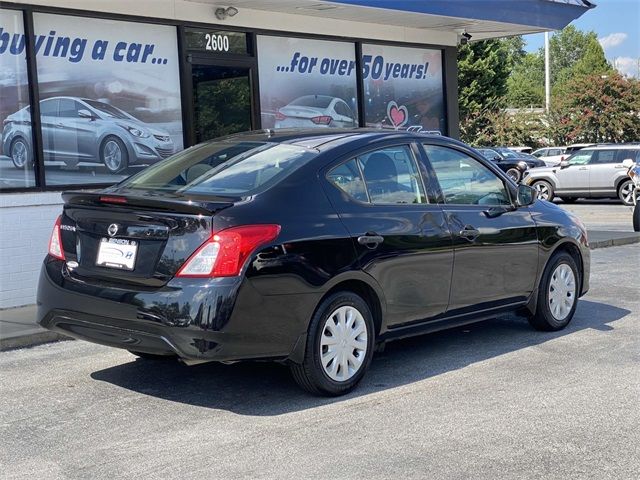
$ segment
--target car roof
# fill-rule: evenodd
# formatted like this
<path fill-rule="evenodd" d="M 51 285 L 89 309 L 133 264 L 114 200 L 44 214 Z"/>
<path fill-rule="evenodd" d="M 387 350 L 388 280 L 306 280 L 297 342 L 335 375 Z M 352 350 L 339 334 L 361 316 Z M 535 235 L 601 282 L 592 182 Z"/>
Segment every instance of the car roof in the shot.
<path fill-rule="evenodd" d="M 435 139 L 446 139 L 447 142 L 466 147 L 463 143 L 453 139 L 439 135 L 402 131 L 366 128 L 344 129 L 333 128 L 324 130 L 318 129 L 303 129 L 291 128 L 289 129 L 268 129 L 238 133 L 223 138 L 227 140 L 232 140 L 283 143 L 319 150 L 326 150 L 355 139 L 373 141 L 387 139 L 395 139 L 418 140 L 430 138 Z"/>
<path fill-rule="evenodd" d="M 607 149 L 605 150 L 616 149 L 620 149 L 624 150 L 629 149 L 640 149 L 640 143 L 626 143 L 624 144 L 602 144 L 589 147 L 582 149 L 586 151 L 596 150 L 600 150 Z"/>

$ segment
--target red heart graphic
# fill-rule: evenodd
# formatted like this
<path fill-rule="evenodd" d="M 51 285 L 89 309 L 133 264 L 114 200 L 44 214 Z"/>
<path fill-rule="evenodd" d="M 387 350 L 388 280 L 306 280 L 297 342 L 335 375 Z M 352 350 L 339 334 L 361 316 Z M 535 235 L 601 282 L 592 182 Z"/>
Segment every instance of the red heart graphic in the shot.
<path fill-rule="evenodd" d="M 391 122 L 394 127 L 400 127 L 406 123 L 408 114 L 406 106 L 398 106 L 396 102 L 393 101 L 388 103 L 387 113 L 389 118 Z"/>

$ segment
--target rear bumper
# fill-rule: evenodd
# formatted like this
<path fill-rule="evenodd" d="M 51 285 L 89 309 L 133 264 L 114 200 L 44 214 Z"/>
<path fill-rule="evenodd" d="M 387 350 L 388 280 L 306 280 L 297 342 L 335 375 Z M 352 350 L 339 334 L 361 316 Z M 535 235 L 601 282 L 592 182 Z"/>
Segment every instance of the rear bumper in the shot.
<path fill-rule="evenodd" d="M 118 348 L 161 355 L 175 355 L 186 361 L 230 361 L 254 359 L 297 360 L 301 354 L 298 350 L 303 347 L 307 326 L 296 298 L 282 298 L 290 296 L 261 296 L 247 280 L 225 279 L 218 284 L 214 282 L 185 282 L 180 285 L 168 283 L 166 288 L 152 291 L 91 286 L 66 277 L 63 262 L 46 260 L 41 271 L 38 289 L 38 323 L 45 328 L 79 339 Z"/>

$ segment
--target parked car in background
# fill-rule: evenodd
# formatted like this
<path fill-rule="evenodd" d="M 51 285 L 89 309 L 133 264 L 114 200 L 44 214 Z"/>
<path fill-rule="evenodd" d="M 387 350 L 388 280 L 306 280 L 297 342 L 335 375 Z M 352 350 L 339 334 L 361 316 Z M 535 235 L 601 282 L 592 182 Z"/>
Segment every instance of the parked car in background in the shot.
<path fill-rule="evenodd" d="M 541 160 L 544 161 L 546 166 L 556 166 L 569 155 L 565 153 L 566 147 L 544 147 L 546 148 L 541 148 L 532 153 L 532 155 Z"/>
<path fill-rule="evenodd" d="M 510 146 L 506 148 L 508 148 L 516 152 L 531 154 L 533 150 L 531 147 L 521 146 Z"/>
<path fill-rule="evenodd" d="M 346 102 L 340 98 L 324 95 L 308 95 L 297 98 L 276 112 L 275 128 L 308 128 L 316 126 L 347 128 L 357 127 L 356 117 L 352 110 Z"/>
<path fill-rule="evenodd" d="M 604 145 L 582 148 L 555 167 L 538 168 L 526 172 L 522 183 L 533 186 L 538 192 L 539 198 L 550 201 L 557 197 L 568 203 L 573 202 L 580 198 L 618 198 L 626 205 L 633 205 L 633 183 L 627 174 L 627 169 L 623 164 L 623 160 L 630 159 L 636 161 L 640 160 L 640 144 Z"/>
<path fill-rule="evenodd" d="M 530 168 L 535 168 L 545 166 L 545 163 L 529 154 L 521 152 L 516 152 L 506 147 L 490 147 L 488 148 L 482 148 L 479 150 L 484 151 L 483 155 L 490 160 L 493 161 L 515 181 L 519 182 L 522 178 L 524 171 Z"/>
<path fill-rule="evenodd" d="M 446 137 L 380 130 L 343 130 L 324 132 L 317 130 L 254 132 L 204 142 L 159 163 L 114 186 L 97 192 L 64 192 L 64 208 L 53 229 L 38 288 L 38 319 L 42 326 L 77 338 L 128 350 L 141 357 L 176 356 L 189 365 L 209 361 L 270 360 L 288 364 L 299 386 L 313 393 L 332 396 L 347 393 L 363 378 L 378 343 L 458 326 L 516 311 L 526 316 L 535 329 L 554 331 L 568 326 L 580 298 L 589 288 L 590 255 L 585 227 L 573 215 L 550 203 L 537 201 L 533 188 L 512 183 L 495 165 L 464 144 Z"/>
<path fill-rule="evenodd" d="M 110 172 L 115 173 L 122 171 L 130 164 L 151 164 L 168 157 L 176 151 L 169 133 L 146 124 L 120 109 L 106 103 L 91 99 L 71 97 L 54 97 L 40 101 L 41 126 L 44 157 L 44 161 L 61 161 L 70 166 L 75 166 L 80 162 L 103 163 Z M 15 167 L 21 169 L 33 160 L 31 144 L 31 118 L 30 107 L 26 107 L 8 116 L 5 120 L 2 137 L 3 149 L 12 160 Z"/>
<path fill-rule="evenodd" d="M 580 143 L 576 144 L 573 144 L 566 147 L 565 148 L 565 154 L 570 155 L 584 148 L 596 146 L 598 144 L 592 143 Z"/>

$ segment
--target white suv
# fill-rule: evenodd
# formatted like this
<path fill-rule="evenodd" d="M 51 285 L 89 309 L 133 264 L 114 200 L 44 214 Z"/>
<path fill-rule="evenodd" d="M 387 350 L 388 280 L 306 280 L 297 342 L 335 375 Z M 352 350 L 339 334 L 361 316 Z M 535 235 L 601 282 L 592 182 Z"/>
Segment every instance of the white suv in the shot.
<path fill-rule="evenodd" d="M 532 155 L 536 157 L 545 162 L 546 166 L 555 166 L 559 164 L 562 160 L 568 156 L 565 153 L 565 147 L 544 147 L 546 148 L 541 148 L 533 152 Z"/>
<path fill-rule="evenodd" d="M 627 159 L 631 159 L 636 162 L 640 162 L 640 143 L 636 144 L 604 145 L 581 149 L 555 167 L 545 167 L 527 170 L 521 183 L 533 186 L 538 192 L 538 198 L 550 201 L 556 196 L 567 202 L 572 202 L 580 198 L 613 198 L 617 197 L 626 205 L 633 205 L 633 185 L 622 162 Z"/>

